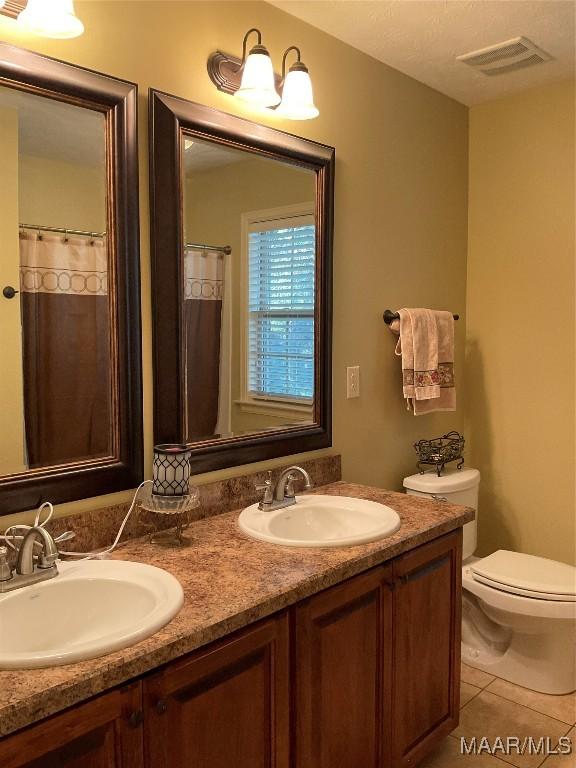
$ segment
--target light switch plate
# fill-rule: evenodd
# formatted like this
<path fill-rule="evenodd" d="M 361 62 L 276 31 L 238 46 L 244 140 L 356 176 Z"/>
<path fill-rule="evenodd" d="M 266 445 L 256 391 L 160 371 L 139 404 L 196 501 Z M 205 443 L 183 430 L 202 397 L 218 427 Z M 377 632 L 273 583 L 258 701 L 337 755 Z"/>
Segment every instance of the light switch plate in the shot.
<path fill-rule="evenodd" d="M 360 366 L 352 366 L 347 368 L 347 397 L 348 399 L 360 397 Z"/>

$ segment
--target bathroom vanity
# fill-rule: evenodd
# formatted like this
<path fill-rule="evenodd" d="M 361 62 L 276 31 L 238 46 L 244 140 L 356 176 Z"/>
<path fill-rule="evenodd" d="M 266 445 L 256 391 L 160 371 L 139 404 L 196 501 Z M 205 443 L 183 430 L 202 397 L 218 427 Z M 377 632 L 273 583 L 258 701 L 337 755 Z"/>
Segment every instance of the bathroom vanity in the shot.
<path fill-rule="evenodd" d="M 185 590 L 185 606 L 169 625 L 139 644 L 99 659 L 49 669 L 0 673 L 0 765 L 4 768 L 67 766 L 176 768 L 180 766 L 254 768 L 355 768 L 367 766 L 386 768 L 414 765 L 457 725 L 460 647 L 461 526 L 474 516 L 470 509 L 345 483 L 333 483 L 318 492 L 378 501 L 394 508 L 401 517 L 401 529 L 385 539 L 360 546 L 327 549 L 279 547 L 247 538 L 238 528 L 236 511 L 196 522 L 191 529 L 191 547 L 181 550 L 160 550 L 142 540 L 125 545 L 117 557 L 159 565 L 177 576 Z"/>

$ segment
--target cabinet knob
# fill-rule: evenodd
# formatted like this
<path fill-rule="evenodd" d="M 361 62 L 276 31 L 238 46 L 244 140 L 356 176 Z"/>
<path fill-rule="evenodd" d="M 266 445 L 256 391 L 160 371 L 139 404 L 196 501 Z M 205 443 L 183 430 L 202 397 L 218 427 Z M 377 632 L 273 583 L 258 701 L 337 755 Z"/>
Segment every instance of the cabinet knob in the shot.
<path fill-rule="evenodd" d="M 143 722 L 143 713 L 141 710 L 137 710 L 132 712 L 128 719 L 128 723 L 131 728 L 138 728 Z"/>
<path fill-rule="evenodd" d="M 158 714 L 165 714 L 168 708 L 168 704 L 166 700 L 161 699 L 157 701 L 156 706 L 156 710 Z"/>

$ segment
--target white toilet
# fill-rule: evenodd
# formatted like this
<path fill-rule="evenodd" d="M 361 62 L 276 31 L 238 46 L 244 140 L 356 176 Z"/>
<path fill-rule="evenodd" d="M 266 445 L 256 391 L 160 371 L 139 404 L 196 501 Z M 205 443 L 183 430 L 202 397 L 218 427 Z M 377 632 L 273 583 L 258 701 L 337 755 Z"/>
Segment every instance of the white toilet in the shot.
<path fill-rule="evenodd" d="M 532 690 L 552 694 L 565 694 L 576 690 L 576 568 L 566 564 L 522 553 L 500 550 L 484 558 L 473 557 L 477 538 L 477 520 L 464 525 L 462 578 L 463 588 L 462 625 L 462 660 L 469 665 Z M 476 469 L 446 470 L 440 478 L 435 470 L 406 477 L 403 483 L 407 493 L 474 507 L 478 516 L 478 493 L 480 474 Z"/>

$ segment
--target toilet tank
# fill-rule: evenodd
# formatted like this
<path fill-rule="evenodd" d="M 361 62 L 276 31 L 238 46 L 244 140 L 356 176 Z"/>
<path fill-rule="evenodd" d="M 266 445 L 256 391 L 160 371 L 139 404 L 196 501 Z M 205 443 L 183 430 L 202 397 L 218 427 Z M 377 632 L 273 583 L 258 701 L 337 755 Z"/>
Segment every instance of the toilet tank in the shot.
<path fill-rule="evenodd" d="M 472 507 L 476 512 L 476 519 L 463 526 L 463 561 L 473 554 L 476 548 L 477 536 L 478 494 L 479 490 L 480 474 L 477 469 L 445 469 L 442 475 L 438 478 L 436 470 L 432 469 L 422 474 L 415 474 L 404 478 L 403 484 L 407 494 L 430 498 L 437 497 L 451 503 Z"/>

